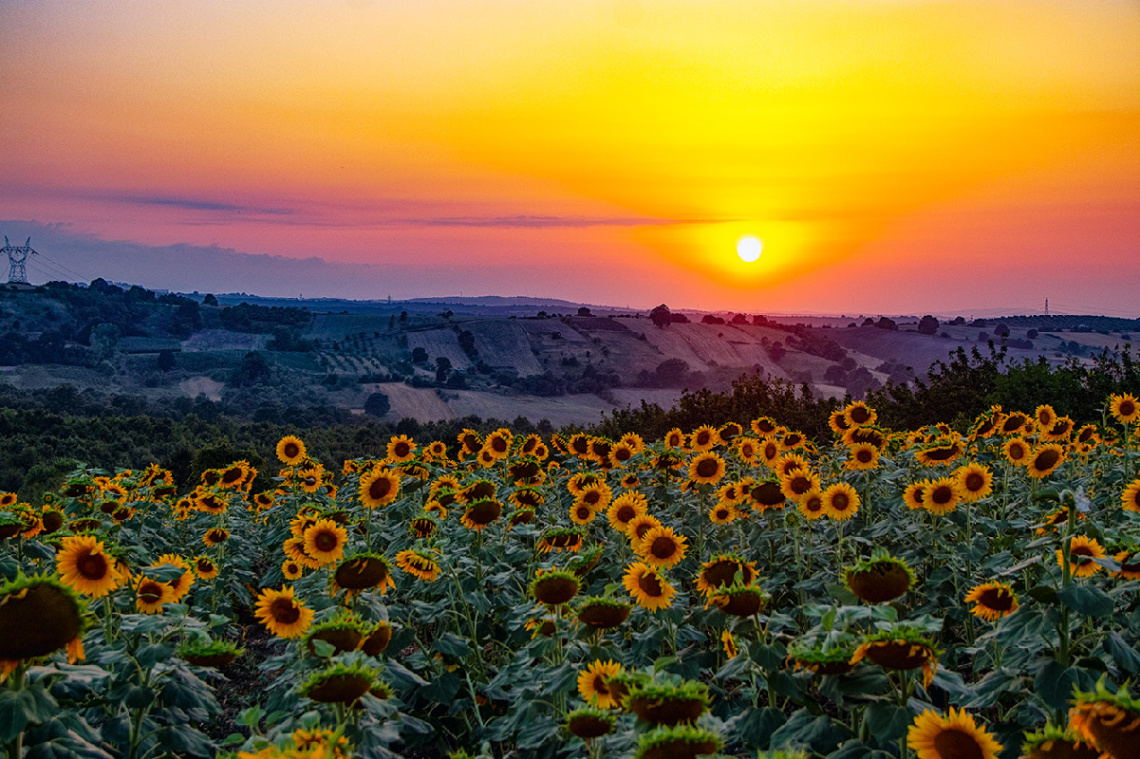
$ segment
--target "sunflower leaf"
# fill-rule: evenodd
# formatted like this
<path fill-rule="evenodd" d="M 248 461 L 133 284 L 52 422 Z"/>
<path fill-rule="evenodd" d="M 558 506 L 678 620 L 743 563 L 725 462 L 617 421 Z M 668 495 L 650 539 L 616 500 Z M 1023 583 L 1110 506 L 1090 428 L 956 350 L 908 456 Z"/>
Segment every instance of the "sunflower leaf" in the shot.
<path fill-rule="evenodd" d="M 1111 614 L 1115 605 L 1112 598 L 1095 586 L 1073 583 L 1058 591 L 1058 596 L 1062 603 L 1077 612 L 1085 615 L 1097 617 L 1107 616 Z"/>
<path fill-rule="evenodd" d="M 1130 673 L 1135 674 L 1140 673 L 1140 654 L 1133 647 L 1129 645 L 1119 633 L 1114 631 L 1105 642 L 1104 646 L 1118 666 Z"/>

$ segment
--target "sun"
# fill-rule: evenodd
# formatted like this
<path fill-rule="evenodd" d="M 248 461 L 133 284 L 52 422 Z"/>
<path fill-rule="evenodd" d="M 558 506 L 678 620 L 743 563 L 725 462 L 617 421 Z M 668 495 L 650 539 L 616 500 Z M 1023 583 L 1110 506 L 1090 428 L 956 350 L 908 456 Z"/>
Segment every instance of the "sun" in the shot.
<path fill-rule="evenodd" d="M 745 236 L 740 239 L 737 244 L 737 254 L 741 260 L 751 263 L 757 261 L 761 254 L 763 247 L 763 242 L 759 239 L 753 236 Z"/>

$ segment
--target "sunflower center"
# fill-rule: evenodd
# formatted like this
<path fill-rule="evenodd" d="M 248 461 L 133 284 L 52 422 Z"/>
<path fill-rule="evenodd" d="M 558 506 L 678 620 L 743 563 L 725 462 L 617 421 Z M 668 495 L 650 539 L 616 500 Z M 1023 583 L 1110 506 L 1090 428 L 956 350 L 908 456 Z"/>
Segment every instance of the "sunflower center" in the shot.
<path fill-rule="evenodd" d="M 286 625 L 294 623 L 301 617 L 301 611 L 289 598 L 277 598 L 270 604 L 269 611 L 275 622 Z"/>
<path fill-rule="evenodd" d="M 1013 596 L 1003 589 L 992 588 L 985 591 L 980 595 L 979 600 L 983 606 L 996 611 L 1007 611 L 1012 608 Z"/>
<path fill-rule="evenodd" d="M 331 532 L 326 531 L 318 534 L 315 539 L 314 542 L 318 549 L 323 552 L 328 552 L 334 550 L 339 543 L 337 536 Z"/>
<path fill-rule="evenodd" d="M 292 459 L 299 455 L 299 447 L 295 443 L 289 442 L 283 448 L 283 452 L 286 458 Z"/>
<path fill-rule="evenodd" d="M 1126 400 L 1119 403 L 1119 411 L 1121 416 L 1131 416 L 1136 410 L 1136 405 L 1130 401 Z"/>
<path fill-rule="evenodd" d="M 605 683 L 604 678 L 600 673 L 594 677 L 592 685 L 594 692 L 600 696 L 609 696 L 609 691 Z"/>
<path fill-rule="evenodd" d="M 504 438 L 495 438 L 492 443 L 492 447 L 496 452 L 501 453 L 505 452 L 507 449 L 507 444 Z"/>
<path fill-rule="evenodd" d="M 963 731 L 951 728 L 942 730 L 934 737 L 933 744 L 939 759 L 984 759 L 985 754 L 975 738 L 971 735 Z"/>
<path fill-rule="evenodd" d="M 1015 460 L 1023 458 L 1025 456 L 1026 452 L 1025 448 L 1018 444 L 1010 445 L 1009 452 L 1010 458 Z"/>
<path fill-rule="evenodd" d="M 803 507 L 809 512 L 815 513 L 822 510 L 823 506 L 821 497 L 813 497 L 806 500 Z"/>
<path fill-rule="evenodd" d="M 1086 557 L 1081 561 L 1086 561 L 1094 556 L 1093 552 L 1089 547 L 1082 545 L 1073 545 L 1070 550 L 1070 555 L 1076 557 Z"/>
<path fill-rule="evenodd" d="M 842 511 L 848 507 L 850 500 L 845 493 L 837 493 L 833 496 L 832 503 L 832 507 L 837 510 Z"/>
<path fill-rule="evenodd" d="M 705 478 L 711 477 L 715 475 L 718 469 L 717 462 L 713 459 L 704 459 L 698 463 L 696 470 L 698 476 Z"/>
<path fill-rule="evenodd" d="M 660 597 L 663 593 L 662 585 L 655 572 L 649 572 L 642 575 L 638 578 L 638 588 L 649 597 Z"/>
<path fill-rule="evenodd" d="M 242 474 L 241 470 L 234 469 L 230 469 L 223 474 L 222 481 L 228 484 L 241 480 Z"/>
<path fill-rule="evenodd" d="M 870 417 L 868 410 L 861 408 L 854 408 L 851 413 L 851 419 L 857 424 L 864 424 Z"/>
<path fill-rule="evenodd" d="M 873 454 L 871 450 L 867 449 L 861 449 L 857 452 L 856 459 L 861 463 L 869 463 L 873 458 Z"/>
<path fill-rule="evenodd" d="M 77 562 L 77 570 L 87 579 L 101 579 L 106 576 L 109 569 L 109 564 L 105 555 L 98 553 L 90 553 Z"/>
<path fill-rule="evenodd" d="M 703 432 L 698 435 L 697 440 L 698 445 L 706 445 L 710 440 L 710 436 L 708 432 Z"/>
<path fill-rule="evenodd" d="M 965 485 L 968 491 L 975 492 L 980 490 L 984 487 L 985 479 L 980 473 L 970 472 L 965 479 Z"/>
<path fill-rule="evenodd" d="M 650 549 L 652 554 L 659 559 L 667 559 L 673 556 L 676 551 L 676 546 L 673 540 L 667 536 L 663 536 L 655 539 Z"/>
<path fill-rule="evenodd" d="M 1043 470 L 1052 468 L 1058 462 L 1060 455 L 1056 450 L 1048 449 L 1038 454 L 1034 463 L 1037 468 Z"/>
<path fill-rule="evenodd" d="M 369 495 L 375 499 L 380 499 L 386 496 L 391 491 L 391 484 L 388 479 L 382 477 L 372 482 L 369 487 Z"/>
<path fill-rule="evenodd" d="M 623 505 L 616 511 L 616 519 L 621 523 L 626 523 L 636 516 L 636 511 L 632 506 L 628 505 Z"/>
<path fill-rule="evenodd" d="M 145 581 L 139 585 L 138 596 L 144 603 L 152 604 L 157 602 L 163 598 L 163 589 L 161 584 L 155 581 Z"/>
<path fill-rule="evenodd" d="M 583 501 L 590 505 L 597 504 L 601 499 L 601 493 L 597 491 L 592 490 L 587 492 L 583 495 Z"/>

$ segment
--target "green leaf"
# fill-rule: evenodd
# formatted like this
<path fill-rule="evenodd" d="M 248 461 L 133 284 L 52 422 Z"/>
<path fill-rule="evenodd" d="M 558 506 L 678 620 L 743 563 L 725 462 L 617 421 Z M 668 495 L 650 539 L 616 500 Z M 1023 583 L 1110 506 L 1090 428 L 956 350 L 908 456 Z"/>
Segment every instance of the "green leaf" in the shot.
<path fill-rule="evenodd" d="M 462 679 L 457 672 L 447 672 L 435 678 L 428 684 L 419 688 L 418 693 L 429 700 L 442 705 L 449 705 L 462 686 Z"/>
<path fill-rule="evenodd" d="M 881 745 L 886 745 L 906 735 L 908 729 L 912 722 L 912 716 L 907 708 L 884 702 L 870 704 L 864 715 L 864 728 Z"/>
<path fill-rule="evenodd" d="M 470 648 L 469 643 L 466 639 L 450 632 L 441 636 L 434 641 L 432 646 L 433 650 L 461 659 L 466 657 Z"/>
<path fill-rule="evenodd" d="M 1114 631 L 1105 642 L 1106 648 L 1118 666 L 1130 673 L 1135 674 L 1140 673 L 1140 653 L 1127 643 L 1119 633 Z"/>
<path fill-rule="evenodd" d="M 1035 678 L 1034 685 L 1036 692 L 1049 707 L 1058 710 L 1064 710 L 1068 708 L 1073 695 L 1074 686 L 1079 686 L 1087 691 L 1093 687 L 1095 680 L 1089 671 L 1078 667 L 1071 667 L 1067 668 L 1055 661 L 1050 661 L 1042 669 Z"/>
<path fill-rule="evenodd" d="M 322 658 L 328 658 L 332 656 L 336 653 L 336 647 L 327 641 L 318 639 L 312 639 L 310 643 L 316 656 Z"/>
<path fill-rule="evenodd" d="M 154 690 L 148 687 L 144 687 L 135 685 L 131 685 L 128 689 L 123 702 L 129 709 L 144 709 L 154 702 L 156 694 Z"/>
<path fill-rule="evenodd" d="M 739 677 L 747 671 L 752 663 L 747 654 L 743 653 L 730 659 L 718 670 L 715 676 L 715 680 L 722 680 L 735 679 Z"/>
<path fill-rule="evenodd" d="M 1058 591 L 1058 596 L 1062 603 L 1077 612 L 1089 616 L 1100 617 L 1110 615 L 1114 608 L 1114 603 L 1112 598 L 1095 586 L 1074 583 Z"/>
<path fill-rule="evenodd" d="M 31 716 L 28 702 L 30 698 L 25 691 L 19 691 L 1 690 L 0 695 L 0 744 L 6 744 L 14 740 L 25 728 L 31 720 Z"/>
<path fill-rule="evenodd" d="M 765 707 L 740 716 L 736 730 L 737 734 L 748 747 L 764 751 L 768 748 L 771 735 L 786 722 L 786 718 L 780 710 L 770 707 Z"/>
<path fill-rule="evenodd" d="M 239 724 L 248 728 L 252 731 L 256 732 L 262 716 L 262 711 L 260 705 L 255 705 L 242 711 L 238 719 Z"/>

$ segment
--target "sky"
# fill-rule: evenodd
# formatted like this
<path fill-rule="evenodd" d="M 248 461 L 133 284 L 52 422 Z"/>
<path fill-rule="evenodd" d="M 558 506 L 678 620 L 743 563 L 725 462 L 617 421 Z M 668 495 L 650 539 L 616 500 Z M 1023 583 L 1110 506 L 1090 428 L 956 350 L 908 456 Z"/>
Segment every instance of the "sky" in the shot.
<path fill-rule="evenodd" d="M 618 305 L 784 313 L 960 313 L 975 309 L 1043 310 L 1140 317 L 1140 4 L 1132 0 L 673 0 L 417 0 L 227 0 L 0 2 L 0 234 L 32 239 L 31 280 L 104 278 L 164 289 L 359 298 L 522 295 Z M 764 241 L 760 260 L 746 264 L 735 253 L 744 235 Z"/>

